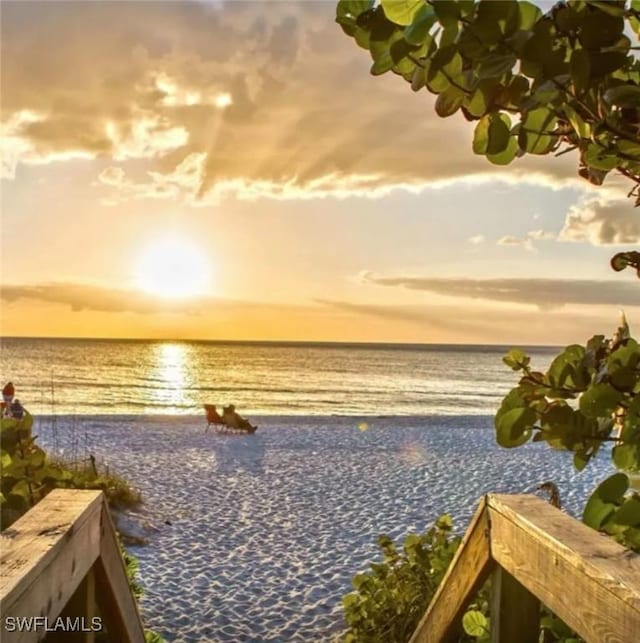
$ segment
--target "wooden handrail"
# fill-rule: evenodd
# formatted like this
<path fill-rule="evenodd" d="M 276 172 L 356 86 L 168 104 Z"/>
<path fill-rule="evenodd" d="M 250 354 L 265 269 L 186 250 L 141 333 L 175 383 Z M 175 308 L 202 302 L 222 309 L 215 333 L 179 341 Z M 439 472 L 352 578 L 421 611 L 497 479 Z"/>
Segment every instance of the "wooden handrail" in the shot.
<path fill-rule="evenodd" d="M 41 617 L 50 625 L 71 606 L 83 605 L 84 613 L 74 615 L 87 617 L 97 602 L 103 624 L 114 641 L 126 643 L 144 643 L 144 631 L 135 599 L 129 586 L 124 564 L 102 491 L 55 489 L 9 528 L 0 533 L 0 612 L 2 616 L 1 636 L 3 643 L 35 643 L 43 639 L 43 627 L 7 628 L 7 616 L 14 619 Z M 80 640 L 91 641 L 94 633 L 87 631 L 80 635 L 65 635 L 64 641 Z M 47 641 L 57 637 L 47 636 Z"/>
<path fill-rule="evenodd" d="M 540 603 L 544 604 L 587 642 L 636 643 L 640 638 L 640 557 L 533 495 L 488 495 L 483 499 L 447 572 L 411 639 L 411 643 L 436 643 L 455 640 L 460 631 L 460 616 L 478 588 L 493 571 L 491 617 L 493 641 L 501 643 L 536 641 L 539 633 Z"/>

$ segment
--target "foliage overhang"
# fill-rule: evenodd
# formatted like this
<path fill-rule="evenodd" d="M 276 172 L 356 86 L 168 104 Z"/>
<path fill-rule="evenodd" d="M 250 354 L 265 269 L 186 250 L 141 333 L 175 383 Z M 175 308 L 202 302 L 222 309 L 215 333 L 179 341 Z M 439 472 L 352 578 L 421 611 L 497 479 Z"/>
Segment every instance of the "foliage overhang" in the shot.
<path fill-rule="evenodd" d="M 403 77 L 415 92 L 425 88 L 437 96 L 434 109 L 441 118 L 461 112 L 468 121 L 477 121 L 472 150 L 498 165 L 505 165 L 526 154 L 562 154 L 576 149 L 579 154 L 578 175 L 599 186 L 613 169 L 633 182 L 629 195 L 640 205 L 640 60 L 637 55 L 640 30 L 640 0 L 572 0 L 557 3 L 547 14 L 528 1 L 501 0 L 339 0 L 336 19 L 344 31 L 372 55 L 371 74 L 378 75 L 391 71 Z"/>

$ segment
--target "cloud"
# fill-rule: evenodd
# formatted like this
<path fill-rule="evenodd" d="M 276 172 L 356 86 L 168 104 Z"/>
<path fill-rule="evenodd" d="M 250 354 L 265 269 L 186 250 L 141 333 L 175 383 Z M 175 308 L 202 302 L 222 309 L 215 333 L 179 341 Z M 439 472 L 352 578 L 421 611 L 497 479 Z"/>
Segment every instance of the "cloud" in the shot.
<path fill-rule="evenodd" d="M 125 336 L 170 336 L 176 328 L 189 329 L 188 336 L 195 338 L 227 337 L 246 338 L 257 337 L 365 341 L 421 341 L 495 343 L 549 342 L 549 325 L 553 327 L 553 341 L 560 343 L 582 341 L 595 332 L 609 333 L 615 328 L 617 316 L 604 309 L 599 313 L 585 308 L 548 311 L 497 308 L 484 304 L 465 305 L 404 305 L 322 299 L 300 304 L 235 300 L 212 297 L 180 300 L 156 298 L 132 289 L 114 289 L 98 284 L 59 282 L 22 285 L 5 285 L 0 290 L 5 320 L 4 326 L 9 334 L 39 334 L 52 332 L 51 317 L 66 319 L 65 324 L 77 324 L 81 336 L 97 332 L 108 319 L 109 328 L 119 328 Z M 52 307 L 44 326 L 39 322 L 45 308 L 33 309 L 30 304 L 66 307 L 68 313 Z M 84 313 L 90 313 L 93 326 L 87 327 Z M 21 310 L 31 310 L 31 316 L 19 315 Z M 163 327 L 158 326 L 158 315 L 162 315 Z M 281 329 L 288 321 L 290 328 Z M 126 314 L 138 315 L 135 320 Z"/>
<path fill-rule="evenodd" d="M 640 214 L 633 207 L 631 202 L 626 199 L 607 199 L 600 197 L 596 197 L 582 200 L 571 208 L 567 214 L 564 226 L 559 235 L 559 239 L 563 241 L 587 241 L 595 245 L 631 244 L 640 242 Z"/>
<path fill-rule="evenodd" d="M 536 251 L 531 241 L 531 239 L 527 238 L 524 239 L 510 235 L 507 235 L 502 237 L 497 241 L 497 245 L 504 246 L 512 246 L 521 247 L 530 252 L 534 252 Z"/>
<path fill-rule="evenodd" d="M 540 229 L 528 231 L 527 235 L 529 239 L 540 241 L 541 240 L 553 240 L 557 238 L 557 235 L 551 232 Z"/>
<path fill-rule="evenodd" d="M 559 308 L 569 304 L 590 305 L 640 306 L 640 284 L 636 281 L 623 281 L 573 280 L 529 278 L 479 279 L 457 278 L 431 278 L 410 276 L 390 277 L 377 276 L 371 273 L 365 273 L 362 278 L 363 282 L 388 287 L 402 287 L 412 290 L 430 292 L 449 297 L 458 297 L 538 306 L 542 310 Z"/>
<path fill-rule="evenodd" d="M 369 55 L 344 35 L 334 21 L 335 2 L 209 3 L 128 2 L 78 3 L 27 2 L 3 5 L 2 38 L 3 72 L 4 176 L 13 178 L 21 164 L 52 163 L 76 158 L 105 159 L 115 165 L 143 161 L 148 180 L 99 181 L 107 201 L 155 198 L 181 199 L 194 205 L 212 203 L 231 194 L 243 198 L 320 198 L 328 196 L 381 196 L 394 189 L 410 190 L 495 181 L 536 183 L 559 189 L 574 184 L 590 191 L 590 185 L 576 178 L 576 159 L 566 155 L 553 161 L 528 157 L 500 171 L 469 151 L 473 127 L 461 118 L 439 119 L 433 111 L 433 96 L 424 91 L 414 95 L 400 77 L 371 78 Z M 185 178 L 185 167 L 193 168 L 197 161 L 197 170 Z"/>
<path fill-rule="evenodd" d="M 196 314 L 219 303 L 216 299 L 198 299 L 190 300 L 163 299 L 135 290 L 115 289 L 93 284 L 53 282 L 33 285 L 3 285 L 0 289 L 0 298 L 10 304 L 23 300 L 27 300 L 65 305 L 77 312 L 87 310 L 111 313 L 129 312 L 143 314 L 172 313 Z"/>
<path fill-rule="evenodd" d="M 468 242 L 474 245 L 478 245 L 484 243 L 485 239 L 484 235 L 480 234 L 473 236 L 468 239 Z"/>
<path fill-rule="evenodd" d="M 412 327 L 418 329 L 428 337 L 447 337 L 446 341 L 460 341 L 464 343 L 498 343 L 504 345 L 513 344 L 520 345 L 524 342 L 549 344 L 549 325 L 553 327 L 552 341 L 556 344 L 566 344 L 584 341 L 595 333 L 611 334 L 617 325 L 617 316 L 605 311 L 599 315 L 592 311 L 556 310 L 552 312 L 541 310 L 530 311 L 497 309 L 486 306 L 463 307 L 448 305 L 382 305 L 333 300 L 316 300 L 320 304 L 343 315 L 370 320 L 368 324 L 361 324 L 364 328 L 375 323 L 398 322 L 408 329 Z"/>

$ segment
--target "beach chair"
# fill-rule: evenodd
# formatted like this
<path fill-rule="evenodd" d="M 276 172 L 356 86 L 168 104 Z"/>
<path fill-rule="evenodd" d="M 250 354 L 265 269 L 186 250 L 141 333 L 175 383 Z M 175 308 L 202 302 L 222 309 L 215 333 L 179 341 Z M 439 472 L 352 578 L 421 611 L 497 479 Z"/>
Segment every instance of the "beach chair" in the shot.
<path fill-rule="evenodd" d="M 257 426 L 253 426 L 246 420 L 241 426 L 231 426 L 224 421 L 223 417 L 218 414 L 215 405 L 209 404 L 205 404 L 204 407 L 207 420 L 207 426 L 205 429 L 205 434 L 211 426 L 214 426 L 216 432 L 223 433 L 248 434 L 253 434 L 257 430 Z"/>
<path fill-rule="evenodd" d="M 209 404 L 205 404 L 204 406 L 207 422 L 207 426 L 205 432 L 205 434 L 212 425 L 216 428 L 219 429 L 226 426 L 222 420 L 222 417 L 218 413 L 216 409 L 215 405 Z"/>

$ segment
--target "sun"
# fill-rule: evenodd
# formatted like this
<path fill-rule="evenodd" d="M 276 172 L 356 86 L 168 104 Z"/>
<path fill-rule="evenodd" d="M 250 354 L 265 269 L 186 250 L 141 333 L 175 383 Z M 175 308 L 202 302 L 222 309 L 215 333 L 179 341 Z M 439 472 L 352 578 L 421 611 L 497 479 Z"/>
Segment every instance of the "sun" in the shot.
<path fill-rule="evenodd" d="M 185 298 L 199 296 L 207 293 L 211 286 L 211 267 L 209 259 L 197 245 L 185 239 L 169 238 L 152 242 L 142 250 L 135 267 L 135 280 L 138 288 L 148 293 L 162 297 L 171 298 Z"/>

